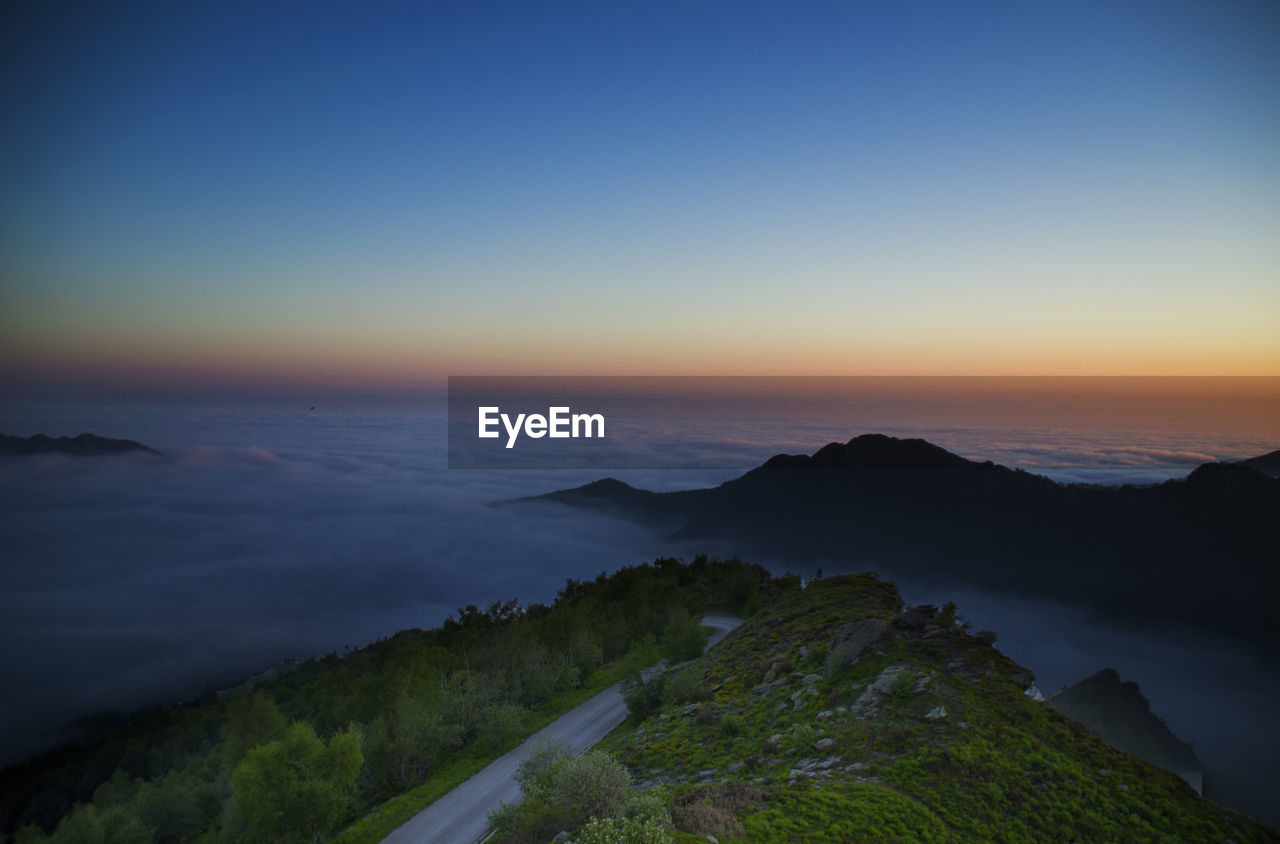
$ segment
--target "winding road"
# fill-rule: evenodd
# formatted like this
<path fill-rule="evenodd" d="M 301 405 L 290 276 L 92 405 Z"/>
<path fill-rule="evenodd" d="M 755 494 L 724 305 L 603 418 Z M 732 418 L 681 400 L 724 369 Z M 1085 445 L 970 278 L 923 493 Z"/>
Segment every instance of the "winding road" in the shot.
<path fill-rule="evenodd" d="M 487 813 L 502 803 L 516 803 L 522 797 L 515 775 L 519 765 L 535 748 L 548 741 L 563 742 L 579 753 L 592 746 L 625 720 L 627 711 L 621 692 L 621 684 L 615 684 L 571 710 L 528 738 L 518 747 L 495 760 L 470 779 L 443 796 L 383 839 L 384 844 L 460 844 L 478 841 L 488 830 Z M 724 616 L 704 616 L 700 623 L 715 630 L 708 640 L 708 648 L 716 644 L 741 623 L 740 619 Z"/>

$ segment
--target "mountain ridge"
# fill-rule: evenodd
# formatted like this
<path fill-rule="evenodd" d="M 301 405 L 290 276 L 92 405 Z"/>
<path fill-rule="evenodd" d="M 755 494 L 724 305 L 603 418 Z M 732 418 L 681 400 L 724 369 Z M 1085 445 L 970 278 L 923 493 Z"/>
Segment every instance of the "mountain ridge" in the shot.
<path fill-rule="evenodd" d="M 1280 481 L 1244 463 L 1205 463 L 1179 479 L 1143 486 L 1064 484 L 1016 468 L 965 459 L 924 440 L 900 440 L 882 435 L 864 435 L 823 447 L 811 455 L 776 455 L 758 467 L 715 487 L 656 493 L 610 479 L 512 502 L 545 501 L 609 513 L 650 526 L 672 542 L 691 545 L 709 542 L 785 564 L 885 568 L 891 575 L 1050 598 L 1098 613 L 1120 623 L 1169 622 L 1246 641 L 1273 662 L 1280 634 L 1263 597 L 1280 589 L 1280 572 L 1273 549 L 1280 546 Z"/>
<path fill-rule="evenodd" d="M 83 457 L 109 456 L 137 452 L 163 457 L 161 452 L 134 440 L 102 437 L 91 433 L 82 433 L 74 437 L 66 436 L 54 438 L 41 433 L 28 437 L 0 434 L 0 456 L 23 456 L 55 453 Z"/>

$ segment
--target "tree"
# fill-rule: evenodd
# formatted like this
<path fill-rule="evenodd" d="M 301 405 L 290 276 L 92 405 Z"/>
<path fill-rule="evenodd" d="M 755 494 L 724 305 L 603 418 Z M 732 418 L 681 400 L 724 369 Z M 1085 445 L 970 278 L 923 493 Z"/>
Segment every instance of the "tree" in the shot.
<path fill-rule="evenodd" d="M 365 763 L 363 777 L 367 791 L 377 799 L 386 799 L 420 783 L 443 754 L 455 749 L 460 743 L 463 731 L 459 725 L 445 722 L 438 711 L 420 697 L 403 692 L 386 715 L 375 720 L 364 734 Z"/>
<path fill-rule="evenodd" d="M 670 665 L 696 658 L 701 655 L 705 647 L 706 635 L 698 622 L 681 609 L 672 614 L 664 628 L 660 651 Z"/>
<path fill-rule="evenodd" d="M 232 783 L 235 798 L 247 825 L 247 840 L 267 842 L 319 842 L 333 832 L 344 819 L 351 802 L 362 763 L 361 736 L 355 731 L 337 733 L 325 744 L 307 722 L 295 722 L 286 731 L 282 739 L 251 749 L 233 772 Z"/>
<path fill-rule="evenodd" d="M 62 819 L 52 836 L 47 839 L 51 844 L 151 844 L 154 840 L 152 831 L 127 814 L 124 810 L 118 807 L 101 810 L 91 804 L 76 806 L 71 813 Z M 31 830 L 25 830 L 19 837 L 18 841 L 33 842 L 42 840 Z"/>
<path fill-rule="evenodd" d="M 223 728 L 223 758 L 227 769 L 232 770 L 250 748 L 278 739 L 285 731 L 286 721 L 270 696 L 263 692 L 257 691 L 252 693 L 241 692 L 232 697 L 227 706 L 227 720 Z"/>
<path fill-rule="evenodd" d="M 524 802 L 514 805 L 504 804 L 488 816 L 495 830 L 495 841 L 507 844 L 545 842 L 561 830 L 577 828 L 592 817 L 610 818 L 619 813 L 633 793 L 628 772 L 622 764 L 604 751 L 593 751 L 577 757 L 558 757 L 564 748 L 546 747 L 538 749 L 528 765 L 522 765 L 517 777 L 525 796 Z"/>

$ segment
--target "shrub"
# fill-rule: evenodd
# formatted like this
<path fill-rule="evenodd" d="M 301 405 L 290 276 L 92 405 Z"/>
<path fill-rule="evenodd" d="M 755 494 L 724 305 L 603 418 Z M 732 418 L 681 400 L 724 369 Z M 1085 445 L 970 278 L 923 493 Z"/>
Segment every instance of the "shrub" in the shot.
<path fill-rule="evenodd" d="M 903 703 L 910 699 L 913 693 L 916 680 L 916 675 L 904 670 L 897 675 L 893 680 L 888 696 L 890 700 L 896 703 Z"/>
<path fill-rule="evenodd" d="M 817 736 L 816 730 L 809 724 L 803 723 L 793 727 L 792 732 L 792 737 L 798 747 L 806 750 L 810 748 L 816 740 Z"/>
<path fill-rule="evenodd" d="M 665 678 L 662 693 L 662 702 L 667 705 L 695 702 L 705 700 L 709 695 L 710 691 L 705 679 L 703 669 L 698 666 L 689 666 L 679 671 L 670 673 Z"/>
<path fill-rule="evenodd" d="M 638 819 L 618 817 L 609 819 L 592 818 L 576 837 L 578 844 L 668 844 L 675 841 L 669 830 L 655 819 Z"/>
<path fill-rule="evenodd" d="M 670 815 L 677 829 L 697 835 L 711 835 L 717 838 L 731 837 L 743 834 L 744 828 L 735 815 L 753 808 L 765 798 L 765 792 L 756 786 L 741 782 L 730 782 L 707 786 L 679 798 L 671 808 Z"/>
<path fill-rule="evenodd" d="M 477 729 L 476 742 L 486 751 L 495 752 L 503 750 L 524 734 L 527 715 L 526 710 L 516 704 L 504 703 L 486 709 Z"/>
<path fill-rule="evenodd" d="M 624 766 L 605 751 L 592 751 L 581 756 L 556 761 L 532 780 L 533 797 L 544 797 L 551 802 L 572 812 L 584 820 L 591 816 L 612 817 L 624 806 L 632 794 L 629 774 Z"/>
<path fill-rule="evenodd" d="M 534 747 L 527 758 L 519 764 L 515 777 L 523 792 L 527 792 L 529 784 L 559 759 L 572 757 L 574 752 L 571 746 L 564 742 L 552 741 L 546 741 Z"/>
<path fill-rule="evenodd" d="M 741 835 L 745 830 L 732 812 L 706 801 L 699 801 L 684 805 L 672 806 L 671 816 L 676 827 L 680 831 L 702 836 L 710 835 L 718 839 Z"/>
<path fill-rule="evenodd" d="M 496 841 L 509 844 L 542 843 L 562 830 L 578 827 L 592 817 L 610 818 L 618 814 L 632 796 L 629 774 L 621 764 L 606 752 L 595 751 L 576 757 L 556 757 L 554 748 L 540 748 L 516 774 L 526 799 L 516 806 L 504 805 L 489 815 Z"/>
<path fill-rule="evenodd" d="M 699 622 L 681 610 L 672 615 L 664 628 L 660 648 L 661 655 L 672 665 L 694 659 L 701 655 L 705 647 L 707 637 Z"/>
<path fill-rule="evenodd" d="M 646 719 L 662 706 L 667 675 L 661 672 L 656 672 L 647 678 L 640 672 L 623 682 L 623 697 L 631 716 L 638 721 Z"/>
<path fill-rule="evenodd" d="M 722 735 L 727 738 L 734 738 L 743 734 L 745 730 L 745 726 L 741 718 L 735 715 L 729 714 L 722 717 L 720 723 L 719 728 Z"/>
<path fill-rule="evenodd" d="M 633 795 L 618 813 L 618 817 L 636 820 L 655 820 L 667 829 L 671 828 L 672 822 L 667 807 L 669 802 L 666 791 L 662 786 L 651 788 Z"/>

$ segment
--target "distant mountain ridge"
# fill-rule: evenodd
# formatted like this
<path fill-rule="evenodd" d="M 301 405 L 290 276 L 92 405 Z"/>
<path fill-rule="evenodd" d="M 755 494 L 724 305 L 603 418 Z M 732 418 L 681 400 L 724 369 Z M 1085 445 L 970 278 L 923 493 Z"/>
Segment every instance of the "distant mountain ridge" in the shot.
<path fill-rule="evenodd" d="M 58 453 L 76 456 L 105 456 L 139 452 L 161 456 L 161 452 L 133 440 L 101 437 L 90 433 L 83 433 L 75 437 L 66 436 L 55 438 L 40 434 L 25 438 L 17 436 L 0 434 L 0 456 L 19 456 Z"/>
<path fill-rule="evenodd" d="M 1243 460 L 1238 461 L 1238 465 L 1243 465 L 1257 470 L 1274 477 L 1280 475 L 1280 449 L 1266 454 Z"/>
<path fill-rule="evenodd" d="M 1170 621 L 1263 644 L 1280 644 L 1280 633 L 1266 602 L 1280 587 L 1280 482 L 1246 463 L 1204 463 L 1182 479 L 1149 486 L 1066 485 L 1019 469 L 965 459 L 929 442 L 870 434 L 826 446 L 811 455 L 777 455 L 753 470 L 713 488 L 655 493 L 609 478 L 535 499 L 608 512 L 651 526 L 676 542 L 698 545 L 713 540 L 737 553 L 770 557 L 793 565 L 830 563 L 887 570 L 897 577 L 924 578 L 1050 598 L 1102 613 L 1115 621 Z M 1261 648 L 1274 662 L 1275 650 Z"/>
<path fill-rule="evenodd" d="M 1203 793 L 1203 768 L 1191 746 L 1177 737 L 1164 721 L 1151 712 L 1149 703 L 1136 683 L 1123 681 L 1114 669 L 1106 668 L 1050 696 L 1046 702 L 1068 717 L 1086 727 L 1112 746 L 1146 760 L 1187 780 L 1197 793 Z"/>

